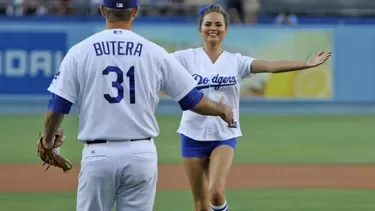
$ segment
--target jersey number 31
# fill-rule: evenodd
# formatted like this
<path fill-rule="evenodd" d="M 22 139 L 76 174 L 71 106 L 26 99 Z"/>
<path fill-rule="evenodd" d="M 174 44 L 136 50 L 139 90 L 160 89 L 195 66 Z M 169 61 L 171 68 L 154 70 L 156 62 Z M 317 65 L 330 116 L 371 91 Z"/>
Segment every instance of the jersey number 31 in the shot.
<path fill-rule="evenodd" d="M 118 103 L 122 101 L 124 97 L 124 89 L 122 84 L 124 80 L 124 73 L 119 67 L 115 66 L 107 66 L 103 71 L 103 75 L 107 75 L 112 72 L 113 73 L 115 73 L 117 77 L 115 81 L 112 81 L 112 87 L 116 88 L 118 92 L 118 94 L 116 97 L 112 97 L 108 94 L 104 94 L 104 98 L 110 103 L 112 104 L 114 103 Z M 126 74 L 126 75 L 129 79 L 129 92 L 130 104 L 135 104 L 135 81 L 134 70 L 134 66 L 133 66 L 131 67 L 130 67 Z"/>

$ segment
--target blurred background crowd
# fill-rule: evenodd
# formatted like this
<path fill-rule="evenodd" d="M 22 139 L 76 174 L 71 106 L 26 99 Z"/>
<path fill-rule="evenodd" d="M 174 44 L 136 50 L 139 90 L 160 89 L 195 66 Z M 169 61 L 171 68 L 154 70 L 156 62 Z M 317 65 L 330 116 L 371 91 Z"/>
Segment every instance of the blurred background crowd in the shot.
<path fill-rule="evenodd" d="M 375 0 L 215 0 L 141 0 L 142 8 L 140 16 L 196 16 L 198 10 L 203 6 L 212 3 L 219 3 L 225 7 L 230 13 L 232 23 L 243 23 L 256 24 L 258 16 L 275 16 L 275 22 L 281 24 L 298 24 L 298 16 L 347 16 L 362 17 L 375 16 Z M 0 15 L 9 16 L 26 16 L 35 15 L 39 16 L 46 15 L 76 15 L 91 16 L 100 15 L 98 8 L 102 0 L 0 0 Z"/>

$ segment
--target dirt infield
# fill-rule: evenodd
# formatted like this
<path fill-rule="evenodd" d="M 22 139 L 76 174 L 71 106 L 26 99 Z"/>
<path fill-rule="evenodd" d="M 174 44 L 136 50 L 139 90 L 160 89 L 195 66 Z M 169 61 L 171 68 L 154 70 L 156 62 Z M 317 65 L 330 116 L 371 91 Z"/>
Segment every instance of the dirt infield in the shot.
<path fill-rule="evenodd" d="M 375 189 L 375 165 L 272 165 L 236 165 L 232 167 L 228 180 L 228 188 L 279 188 L 283 187 L 290 188 L 344 188 L 367 189 Z M 19 192 L 26 191 L 75 191 L 77 186 L 77 178 L 79 170 L 79 166 L 75 166 L 69 174 L 64 174 L 58 169 L 51 167 L 48 171 L 44 171 L 45 167 L 38 165 L 1 165 L 0 182 L 0 191 L 15 191 Z M 159 172 L 159 178 L 158 189 L 185 189 L 189 188 L 187 180 L 181 165 L 160 165 Z"/>
<path fill-rule="evenodd" d="M 236 165 L 232 167 L 228 180 L 227 188 L 279 188 L 283 187 L 290 188 L 343 188 L 366 189 L 375 189 L 375 165 L 272 165 Z M 45 167 L 38 165 L 1 165 L 0 182 L 0 191 L 22 192 L 25 191 L 31 192 L 44 191 L 75 191 L 77 186 L 77 178 L 79 170 L 79 166 L 75 166 L 73 170 L 68 174 L 63 174 L 62 171 L 52 167 L 46 172 L 44 171 Z M 179 165 L 160 165 L 158 189 L 188 189 L 189 187 L 183 168 Z"/>

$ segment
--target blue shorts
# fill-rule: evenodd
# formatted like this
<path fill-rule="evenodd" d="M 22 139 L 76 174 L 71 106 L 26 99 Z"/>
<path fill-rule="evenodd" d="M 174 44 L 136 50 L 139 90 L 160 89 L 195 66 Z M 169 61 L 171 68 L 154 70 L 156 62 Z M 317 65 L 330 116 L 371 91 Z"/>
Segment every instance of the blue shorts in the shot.
<path fill-rule="evenodd" d="M 181 138 L 181 153 L 182 157 L 187 158 L 208 158 L 216 147 L 224 145 L 227 145 L 231 147 L 235 150 L 237 142 L 236 143 L 236 138 L 228 139 L 230 140 L 216 141 L 198 141 L 190 138 L 182 134 L 180 134 Z"/>

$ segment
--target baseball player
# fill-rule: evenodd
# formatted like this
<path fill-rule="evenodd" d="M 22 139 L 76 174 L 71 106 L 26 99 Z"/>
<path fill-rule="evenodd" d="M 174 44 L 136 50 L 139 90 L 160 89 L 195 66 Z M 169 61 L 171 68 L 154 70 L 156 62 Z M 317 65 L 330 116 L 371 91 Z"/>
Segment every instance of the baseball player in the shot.
<path fill-rule="evenodd" d="M 300 70 L 315 67 L 322 64 L 330 57 L 331 53 L 320 52 L 309 58 L 307 62 L 303 61 L 276 61 L 272 62 L 259 60 L 236 53 L 226 52 L 222 47 L 222 42 L 228 31 L 228 15 L 220 5 L 210 5 L 200 10 L 200 33 L 204 43 L 203 47 L 178 51 L 173 53 L 175 57 L 190 73 L 197 82 L 197 86 L 205 95 L 214 100 L 224 98 L 224 102 L 233 108 L 235 124 L 229 127 L 219 118 L 200 115 L 190 111 L 184 111 L 178 131 L 181 137 L 181 153 L 184 160 L 185 169 L 190 182 L 196 210 L 227 211 L 229 210 L 224 191 L 228 172 L 231 166 L 238 137 L 242 136 L 239 120 L 239 98 L 241 80 L 250 76 L 255 73 L 277 73 Z"/>
<path fill-rule="evenodd" d="M 207 98 L 195 88 L 197 83 L 176 59 L 160 47 L 135 33 L 130 30 L 139 8 L 138 0 L 104 0 L 100 8 L 102 14 L 106 19 L 106 29 L 91 36 L 71 48 L 63 60 L 56 76 L 48 89 L 53 94 L 49 104 L 45 119 L 45 128 L 42 143 L 47 150 L 54 146 L 54 136 L 62 121 L 65 114 L 69 113 L 72 104 L 77 104 L 79 119 L 79 129 L 78 138 L 84 145 L 78 182 L 77 204 L 76 211 L 111 211 L 116 201 L 117 211 L 152 211 L 156 189 L 157 175 L 157 153 L 154 143 L 154 139 L 159 133 L 158 125 L 154 114 L 159 101 L 158 94 L 161 90 L 178 102 L 182 110 L 189 110 L 204 115 L 219 116 L 231 126 L 233 122 L 233 114 L 231 108 L 220 102 L 216 102 Z"/>

